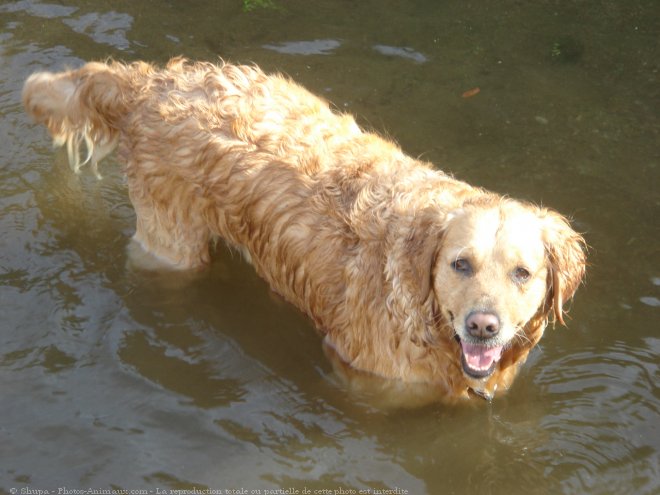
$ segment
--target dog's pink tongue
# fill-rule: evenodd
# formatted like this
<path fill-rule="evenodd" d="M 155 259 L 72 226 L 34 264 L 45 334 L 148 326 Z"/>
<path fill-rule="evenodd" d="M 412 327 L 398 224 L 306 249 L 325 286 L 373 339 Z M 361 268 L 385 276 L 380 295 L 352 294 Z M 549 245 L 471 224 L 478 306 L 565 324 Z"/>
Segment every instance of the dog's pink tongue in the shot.
<path fill-rule="evenodd" d="M 492 363 L 500 360 L 503 347 L 501 346 L 489 347 L 461 342 L 461 344 L 465 361 L 470 368 L 481 371 L 489 369 L 494 364 Z"/>

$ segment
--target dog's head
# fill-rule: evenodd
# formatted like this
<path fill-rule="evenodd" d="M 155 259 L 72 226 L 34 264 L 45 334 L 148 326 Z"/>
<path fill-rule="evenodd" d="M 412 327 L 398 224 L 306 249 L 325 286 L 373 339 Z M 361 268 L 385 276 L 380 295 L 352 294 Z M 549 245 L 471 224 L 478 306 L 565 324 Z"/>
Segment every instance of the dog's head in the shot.
<path fill-rule="evenodd" d="M 538 341 L 550 313 L 554 313 L 555 319 L 563 323 L 564 304 L 573 296 L 584 275 L 585 265 L 584 241 L 558 213 L 511 200 L 486 198 L 468 203 L 446 215 L 435 235 L 427 236 L 412 263 L 417 267 L 410 272 L 419 276 L 418 286 L 422 300 L 432 300 L 434 309 L 450 326 L 460 346 L 463 372 L 470 378 L 485 378 L 492 374 L 506 350 L 515 346 L 528 349 Z M 537 322 L 536 328 L 531 329 L 531 322 Z"/>

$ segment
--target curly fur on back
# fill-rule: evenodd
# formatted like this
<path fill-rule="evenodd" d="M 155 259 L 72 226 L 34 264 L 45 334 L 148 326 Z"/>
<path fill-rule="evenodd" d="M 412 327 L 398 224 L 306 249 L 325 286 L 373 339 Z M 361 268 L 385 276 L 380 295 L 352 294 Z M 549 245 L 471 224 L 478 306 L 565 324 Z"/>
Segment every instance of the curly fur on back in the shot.
<path fill-rule="evenodd" d="M 148 252 L 172 265 L 186 270 L 209 263 L 209 241 L 220 237 L 241 250 L 271 287 L 310 316 L 332 349 L 351 367 L 395 380 L 433 384 L 448 398 L 467 397 L 470 388 L 488 394 L 508 388 L 519 364 L 540 338 L 551 312 L 562 322 L 562 305 L 572 297 L 584 273 L 583 241 L 560 215 L 470 186 L 405 155 L 396 145 L 359 128 L 351 116 L 334 113 L 327 103 L 280 75 L 266 75 L 256 67 L 191 62 L 175 58 L 163 70 L 146 63 L 89 63 L 75 71 L 33 74 L 24 85 L 24 103 L 29 114 L 47 126 L 57 145 L 66 143 L 70 162 L 76 171 L 87 162 L 93 167 L 118 144 L 120 157 L 126 164 L 129 194 L 137 216 L 135 240 Z M 517 337 L 507 344 L 492 374 L 480 380 L 466 374 L 461 359 L 462 322 L 451 321 L 457 310 L 445 308 L 438 295 L 446 284 L 439 279 L 441 254 L 448 229 L 459 229 L 473 210 L 486 211 L 525 210 L 538 219 L 542 264 L 535 273 L 543 280 L 544 292 L 530 303 L 532 316 L 517 324 Z M 79 159 L 81 144 L 86 143 L 87 155 Z M 489 291 L 502 290 L 495 284 Z"/>

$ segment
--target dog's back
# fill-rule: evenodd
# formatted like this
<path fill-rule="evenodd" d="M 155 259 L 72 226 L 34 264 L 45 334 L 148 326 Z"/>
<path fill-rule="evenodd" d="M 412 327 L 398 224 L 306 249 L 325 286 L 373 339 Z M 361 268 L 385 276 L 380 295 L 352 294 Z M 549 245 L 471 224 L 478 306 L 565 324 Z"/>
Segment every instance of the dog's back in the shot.
<path fill-rule="evenodd" d="M 23 101 L 28 113 L 38 122 L 47 125 L 56 145 L 66 145 L 72 167 L 77 171 L 88 162 L 94 167 L 115 147 L 122 133 L 129 142 L 135 134 L 133 127 L 142 126 L 149 135 L 149 129 L 159 130 L 164 123 L 172 127 L 167 136 L 170 140 L 177 139 L 177 133 L 185 130 L 186 122 L 192 126 L 188 131 L 202 134 L 201 139 L 212 142 L 214 134 L 237 145 L 251 146 L 259 151 L 291 161 L 291 157 L 301 157 L 300 164 L 306 166 L 313 162 L 322 167 L 322 147 L 339 145 L 348 138 L 359 135 L 361 131 L 350 116 L 341 116 L 331 111 L 328 104 L 282 76 L 267 76 L 257 67 L 226 64 L 190 63 L 183 59 L 174 59 L 162 70 L 144 62 L 128 64 L 91 62 L 78 69 L 59 73 L 39 72 L 29 77 L 24 86 Z M 81 162 L 78 151 L 84 141 L 88 155 Z M 319 155 L 317 160 L 308 160 L 310 149 Z M 163 139 L 158 135 L 152 135 L 152 139 Z"/>

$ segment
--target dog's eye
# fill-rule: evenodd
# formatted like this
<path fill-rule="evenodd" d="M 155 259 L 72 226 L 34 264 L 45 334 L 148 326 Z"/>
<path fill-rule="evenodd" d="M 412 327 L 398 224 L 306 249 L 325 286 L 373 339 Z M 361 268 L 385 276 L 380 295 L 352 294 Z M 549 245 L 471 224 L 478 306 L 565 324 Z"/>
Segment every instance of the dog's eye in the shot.
<path fill-rule="evenodd" d="M 471 265 L 467 259 L 458 258 L 451 263 L 452 268 L 457 272 L 465 275 L 469 275 L 472 271 Z"/>
<path fill-rule="evenodd" d="M 520 283 L 524 283 L 528 281 L 529 280 L 531 276 L 530 272 L 526 269 L 522 267 L 518 267 L 513 271 L 513 276 L 516 281 Z"/>

